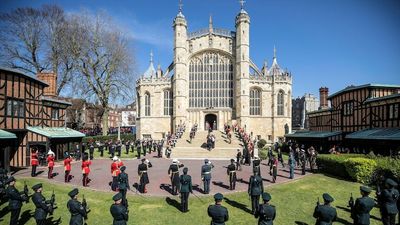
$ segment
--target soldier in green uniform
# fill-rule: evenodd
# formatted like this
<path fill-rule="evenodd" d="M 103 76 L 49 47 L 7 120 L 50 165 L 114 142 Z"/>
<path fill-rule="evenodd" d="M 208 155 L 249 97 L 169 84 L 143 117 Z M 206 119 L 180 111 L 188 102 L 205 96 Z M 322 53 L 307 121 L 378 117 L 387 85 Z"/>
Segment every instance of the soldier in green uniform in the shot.
<path fill-rule="evenodd" d="M 259 205 L 259 200 L 260 196 L 264 191 L 262 178 L 258 175 L 257 171 L 254 171 L 254 175 L 251 176 L 249 181 L 248 192 L 249 196 L 251 197 L 252 205 L 252 214 L 255 214 Z"/>
<path fill-rule="evenodd" d="M 186 174 L 188 173 L 188 169 L 186 166 L 183 170 L 183 175 L 180 176 L 180 181 L 181 205 L 181 211 L 184 212 L 188 212 L 188 204 L 189 192 L 192 193 L 193 193 L 192 187 L 192 183 L 191 176 Z"/>
<path fill-rule="evenodd" d="M 370 223 L 370 212 L 373 208 L 375 206 L 375 202 L 374 199 L 370 198 L 369 195 L 372 189 L 366 186 L 361 186 L 360 188 L 360 192 L 362 196 L 361 198 L 357 198 L 355 202 L 354 206 L 351 207 L 351 216 L 354 221 L 354 225 L 369 225 Z"/>
<path fill-rule="evenodd" d="M 220 193 L 218 193 L 214 195 L 215 204 L 208 207 L 208 214 L 212 219 L 210 225 L 225 225 L 225 222 L 228 221 L 229 217 L 228 211 L 226 207 L 222 206 L 223 195 Z"/>
<path fill-rule="evenodd" d="M 394 188 L 398 185 L 397 184 L 394 180 L 390 179 L 386 179 L 385 184 L 385 188 L 380 195 L 381 205 L 380 205 L 382 216 L 382 220 L 384 225 L 395 225 L 395 220 L 398 213 L 397 205 L 396 204 L 399 197 L 399 192 Z"/>
<path fill-rule="evenodd" d="M 126 172 L 125 174 L 126 166 L 123 166 L 120 168 L 121 172 L 118 176 L 117 181 L 118 179 L 118 185 L 119 191 L 122 195 L 122 204 L 126 207 L 128 207 L 128 203 L 126 198 L 126 194 L 128 189 L 130 190 L 129 179 L 128 180 L 128 175 Z"/>
<path fill-rule="evenodd" d="M 227 170 L 227 174 L 229 179 L 230 189 L 230 190 L 234 190 L 235 188 L 237 178 L 236 174 L 236 170 L 235 161 L 234 159 L 230 159 L 231 163 L 232 164 L 228 165 Z"/>
<path fill-rule="evenodd" d="M 122 197 L 123 197 L 121 193 L 117 193 L 117 194 L 113 196 L 114 204 L 111 205 L 110 210 L 111 214 L 113 217 L 113 225 L 127 225 L 129 211 L 126 207 L 121 204 L 122 202 Z"/>
<path fill-rule="evenodd" d="M 319 202 L 317 202 L 317 206 L 315 208 L 313 215 L 313 217 L 317 219 L 316 221 L 316 225 L 332 225 L 333 221 L 337 220 L 337 213 L 335 208 L 330 205 L 334 200 L 328 193 L 324 193 L 323 195 L 324 203 L 323 205 L 319 204 Z"/>
<path fill-rule="evenodd" d="M 179 172 L 179 168 L 183 167 L 184 165 L 180 163 L 179 163 L 178 159 L 173 159 L 172 163 L 169 168 L 168 170 L 168 174 L 170 178 L 171 182 L 172 192 L 173 195 L 177 195 L 177 194 L 179 191 L 180 177 Z"/>
<path fill-rule="evenodd" d="M 261 176 L 260 164 L 261 162 L 260 158 L 256 155 L 254 156 L 253 165 L 253 173 L 256 172 L 257 172 L 257 174 Z"/>
<path fill-rule="evenodd" d="M 138 172 L 140 184 L 139 185 L 139 191 L 142 193 L 147 193 L 146 185 L 149 183 L 149 178 L 147 172 L 148 168 L 152 167 L 152 164 L 145 158 L 141 159 L 142 163 L 138 165 Z"/>
<path fill-rule="evenodd" d="M 28 199 L 28 195 L 27 197 L 24 193 L 20 193 L 15 187 L 16 180 L 12 175 L 11 177 L 7 179 L 5 183 L 9 185 L 8 186 L 6 190 L 6 195 L 9 199 L 9 203 L 8 207 L 11 212 L 10 225 L 16 225 L 18 224 L 18 220 L 20 213 L 23 201 L 27 201 Z"/>
<path fill-rule="evenodd" d="M 205 159 L 205 165 L 202 166 L 201 171 L 201 176 L 204 186 L 203 193 L 205 194 L 209 194 L 210 190 L 211 175 L 211 171 L 214 166 L 208 159 Z"/>
<path fill-rule="evenodd" d="M 269 204 L 270 199 L 271 201 L 271 196 L 270 194 L 265 192 L 265 193 L 262 194 L 262 198 L 264 202 L 264 203 L 259 205 L 258 209 L 255 214 L 255 218 L 259 218 L 258 223 L 258 225 L 273 225 L 273 220 L 275 219 L 276 215 L 276 211 L 275 206 Z"/>
<path fill-rule="evenodd" d="M 35 213 L 34 216 L 37 225 L 45 225 L 47 216 L 50 212 L 51 215 L 53 212 L 53 207 L 45 198 L 42 194 L 42 189 L 43 191 L 42 184 L 41 183 L 34 185 L 32 188 L 35 192 L 32 197 L 32 200 L 36 207 Z"/>
<path fill-rule="evenodd" d="M 67 206 L 68 209 L 71 214 L 69 225 L 83 225 L 84 220 L 83 219 L 87 220 L 87 213 L 86 209 L 77 199 L 79 191 L 77 188 L 75 188 L 67 194 L 72 198 L 68 201 Z"/>

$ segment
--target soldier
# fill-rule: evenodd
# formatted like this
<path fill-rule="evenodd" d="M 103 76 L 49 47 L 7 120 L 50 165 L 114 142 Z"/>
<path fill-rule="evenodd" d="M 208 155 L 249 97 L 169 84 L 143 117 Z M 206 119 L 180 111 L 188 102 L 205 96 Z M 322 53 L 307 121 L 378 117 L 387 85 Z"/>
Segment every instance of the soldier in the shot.
<path fill-rule="evenodd" d="M 231 163 L 232 164 L 228 165 L 227 170 L 227 174 L 229 179 L 230 189 L 231 190 L 235 190 L 236 180 L 237 180 L 236 171 L 235 160 L 233 159 L 231 159 Z"/>
<path fill-rule="evenodd" d="M 55 155 L 53 151 L 49 150 L 48 153 L 47 159 L 48 165 L 48 179 L 52 179 L 53 178 L 53 174 L 54 162 L 55 158 L 54 155 Z"/>
<path fill-rule="evenodd" d="M 261 160 L 259 159 L 258 155 L 256 155 L 254 156 L 253 165 L 253 173 L 256 172 L 257 172 L 257 174 L 261 176 L 261 172 L 260 167 Z"/>
<path fill-rule="evenodd" d="M 81 145 L 77 144 L 75 146 L 75 156 L 77 161 L 80 160 L 81 157 L 80 146 Z"/>
<path fill-rule="evenodd" d="M 110 212 L 113 217 L 113 225 L 126 225 L 128 220 L 129 211 L 126 207 L 121 204 L 122 202 L 122 194 L 120 193 L 117 194 L 113 196 L 114 203 L 110 208 Z"/>
<path fill-rule="evenodd" d="M 36 171 L 38 164 L 39 166 L 38 155 L 38 150 L 36 149 L 32 149 L 31 156 L 31 164 L 32 168 L 31 173 L 31 177 L 35 177 L 36 175 Z"/>
<path fill-rule="evenodd" d="M 258 223 L 258 225 L 273 225 L 273 220 L 275 219 L 276 215 L 276 211 L 275 206 L 269 204 L 269 202 L 271 199 L 271 195 L 268 193 L 263 193 L 262 196 L 264 203 L 259 205 L 258 209 L 255 214 L 255 218 L 259 218 Z"/>
<path fill-rule="evenodd" d="M 211 220 L 211 225 L 225 225 L 225 222 L 229 220 L 229 216 L 228 211 L 226 207 L 222 206 L 223 195 L 220 193 L 218 193 L 214 195 L 215 205 L 210 205 L 208 208 L 208 214 L 210 218 L 211 216 L 212 222 Z"/>
<path fill-rule="evenodd" d="M 100 141 L 98 144 L 98 150 L 100 153 L 100 157 L 103 157 L 104 153 L 104 144 Z"/>
<path fill-rule="evenodd" d="M 236 162 L 236 169 L 239 171 L 241 171 L 241 166 L 242 154 L 240 150 L 241 149 L 237 149 Z"/>
<path fill-rule="evenodd" d="M 381 205 L 380 205 L 382 216 L 382 220 L 384 225 L 395 225 L 395 221 L 396 215 L 399 212 L 396 204 L 399 197 L 399 192 L 394 188 L 398 185 L 397 184 L 394 180 L 390 179 L 386 179 L 385 184 L 385 188 L 380 195 Z"/>
<path fill-rule="evenodd" d="M 277 157 L 275 157 L 274 153 L 272 156 L 272 165 L 271 163 L 272 171 L 272 182 L 275 183 L 277 178 L 278 168 L 278 161 Z"/>
<path fill-rule="evenodd" d="M 114 156 L 113 159 L 113 163 L 111 165 L 111 170 L 112 178 L 111 189 L 114 191 L 116 191 L 118 183 L 118 182 L 117 178 L 120 172 L 119 167 L 118 157 L 116 156 Z"/>
<path fill-rule="evenodd" d="M 301 149 L 300 154 L 300 158 L 302 170 L 302 175 L 305 175 L 306 173 L 306 157 L 305 150 L 303 149 Z"/>
<path fill-rule="evenodd" d="M 214 168 L 214 165 L 207 159 L 205 159 L 205 165 L 202 166 L 201 171 L 201 177 L 204 185 L 204 189 L 203 190 L 204 194 L 209 194 L 210 190 L 211 172 L 212 168 Z"/>
<path fill-rule="evenodd" d="M 292 151 L 289 155 L 288 163 L 290 171 L 290 179 L 294 179 L 294 175 L 295 161 Z"/>
<path fill-rule="evenodd" d="M 260 195 L 264 192 L 263 181 L 256 171 L 254 171 L 254 175 L 251 176 L 249 181 L 248 192 L 249 196 L 251 197 L 252 205 L 252 214 L 255 214 L 258 208 Z"/>
<path fill-rule="evenodd" d="M 110 145 L 109 150 L 110 153 L 112 158 L 114 158 L 115 154 L 116 144 L 112 141 L 110 141 Z"/>
<path fill-rule="evenodd" d="M 283 169 L 285 166 L 283 158 L 283 155 L 280 147 L 278 147 L 278 151 L 277 149 L 278 153 L 277 152 L 278 157 L 278 161 L 281 162 Z"/>
<path fill-rule="evenodd" d="M 147 172 L 148 168 L 152 167 L 152 165 L 147 159 L 143 158 L 142 161 L 142 163 L 138 165 L 138 171 L 139 179 L 140 183 L 139 190 L 141 193 L 147 193 L 146 184 L 150 183 L 149 182 L 149 178 Z"/>
<path fill-rule="evenodd" d="M 184 165 L 180 163 L 179 163 L 178 159 L 173 159 L 172 163 L 169 168 L 168 170 L 168 174 L 170 178 L 171 182 L 172 192 L 173 195 L 177 195 L 177 194 L 179 191 L 180 178 L 179 175 L 179 168 L 183 167 Z"/>
<path fill-rule="evenodd" d="M 375 204 L 375 203 L 374 199 L 373 199 L 368 196 L 372 189 L 366 186 L 361 186 L 360 188 L 360 192 L 362 196 L 361 198 L 357 198 L 355 203 L 354 206 L 349 202 L 351 204 L 349 204 L 351 208 L 351 216 L 354 221 L 354 225 L 369 225 L 370 223 L 370 211 L 374 208 Z"/>
<path fill-rule="evenodd" d="M 141 152 L 142 144 L 140 139 L 139 138 L 136 142 L 137 155 L 137 159 L 140 159 L 141 155 Z"/>
<path fill-rule="evenodd" d="M 52 205 L 48 202 L 42 194 L 42 184 L 41 183 L 34 185 L 32 188 L 35 192 L 32 197 L 32 200 L 36 207 L 35 213 L 34 216 L 37 225 L 45 225 L 47 216 L 49 213 L 52 214 L 54 209 Z"/>
<path fill-rule="evenodd" d="M 120 157 L 121 157 L 122 144 L 121 141 L 118 141 L 116 145 L 117 156 Z"/>
<path fill-rule="evenodd" d="M 161 158 L 162 156 L 162 151 L 163 141 L 162 140 L 158 142 L 157 147 L 157 154 L 158 158 Z"/>
<path fill-rule="evenodd" d="M 28 200 L 28 196 L 24 193 L 20 193 L 15 187 L 16 179 L 12 176 L 5 182 L 9 184 L 6 190 L 6 196 L 8 197 L 9 201 L 8 209 L 11 211 L 10 225 L 16 225 L 18 224 L 18 220 L 20 213 L 23 201 L 27 201 Z"/>
<path fill-rule="evenodd" d="M 67 194 L 72 198 L 68 201 L 67 206 L 68 209 L 71 214 L 69 225 L 83 225 L 83 219 L 87 220 L 87 212 L 84 206 L 79 202 L 77 198 L 78 198 L 79 190 L 76 188 L 75 188 Z"/>
<path fill-rule="evenodd" d="M 147 152 L 147 148 L 148 142 L 147 140 L 144 140 L 142 144 L 143 151 L 143 155 L 146 156 Z"/>
<path fill-rule="evenodd" d="M 128 139 L 125 143 L 125 148 L 126 154 L 129 154 L 130 141 Z"/>
<path fill-rule="evenodd" d="M 89 160 L 88 159 L 87 155 L 85 154 L 82 159 L 83 160 L 81 165 L 82 171 L 82 183 L 84 187 L 88 186 L 88 184 L 91 180 L 89 178 L 90 170 L 89 166 L 91 165 L 91 161 Z"/>
<path fill-rule="evenodd" d="M 188 212 L 188 204 L 189 192 L 192 193 L 193 193 L 192 187 L 192 183 L 191 176 L 186 174 L 188 173 L 188 169 L 186 166 L 183 170 L 183 175 L 181 175 L 179 179 L 181 187 L 180 186 L 181 200 L 181 211 L 184 212 Z"/>
<path fill-rule="evenodd" d="M 124 166 L 123 166 L 120 168 L 121 172 L 118 176 L 118 182 L 119 186 L 118 187 L 119 191 L 122 195 L 122 204 L 126 207 L 128 207 L 128 203 L 126 198 L 126 194 L 128 189 L 130 190 L 129 180 L 128 178 L 128 174 L 126 173 L 125 172 L 126 167 Z"/>
<path fill-rule="evenodd" d="M 65 155 L 64 164 L 65 178 L 65 182 L 70 182 L 70 178 L 71 166 L 72 159 L 70 155 L 67 152 Z"/>
<path fill-rule="evenodd" d="M 94 144 L 95 143 L 91 142 L 89 148 L 89 159 L 92 160 L 93 160 L 94 150 Z"/>
<path fill-rule="evenodd" d="M 319 201 L 318 201 L 313 214 L 313 217 L 317 219 L 316 221 L 316 225 L 332 225 L 333 221 L 337 220 L 337 213 L 335 208 L 330 205 L 334 200 L 328 193 L 324 193 L 323 195 L 324 203 L 323 205 L 320 205 Z"/>

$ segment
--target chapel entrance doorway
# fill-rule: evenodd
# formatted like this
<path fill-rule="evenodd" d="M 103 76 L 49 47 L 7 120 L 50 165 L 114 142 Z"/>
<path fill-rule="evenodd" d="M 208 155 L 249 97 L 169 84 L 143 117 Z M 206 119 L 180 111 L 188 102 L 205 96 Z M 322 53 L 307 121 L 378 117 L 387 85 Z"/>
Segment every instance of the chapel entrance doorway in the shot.
<path fill-rule="evenodd" d="M 210 127 L 213 130 L 217 130 L 218 126 L 217 121 L 217 116 L 214 114 L 207 114 L 205 117 L 205 127 L 204 125 L 205 130 L 209 130 Z"/>

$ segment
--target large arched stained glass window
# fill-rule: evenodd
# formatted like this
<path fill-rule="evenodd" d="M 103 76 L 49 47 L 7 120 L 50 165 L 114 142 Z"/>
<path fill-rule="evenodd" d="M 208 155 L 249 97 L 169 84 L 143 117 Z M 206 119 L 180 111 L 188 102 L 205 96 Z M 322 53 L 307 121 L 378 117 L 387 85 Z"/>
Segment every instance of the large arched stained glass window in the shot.
<path fill-rule="evenodd" d="M 261 115 L 261 91 L 258 89 L 251 89 L 250 92 L 250 115 Z"/>
<path fill-rule="evenodd" d="M 228 56 L 214 52 L 204 52 L 201 54 L 197 55 L 191 59 L 189 66 L 189 107 L 194 108 L 223 107 L 228 107 L 232 108 L 233 104 L 233 75 L 234 73 L 232 60 Z"/>
<path fill-rule="evenodd" d="M 284 115 L 284 92 L 281 90 L 280 90 L 277 97 L 277 115 L 282 116 Z"/>
<path fill-rule="evenodd" d="M 150 116 L 150 95 L 147 91 L 145 94 L 145 116 Z"/>
<path fill-rule="evenodd" d="M 164 93 L 164 115 L 172 115 L 172 103 L 173 105 L 172 92 L 169 90 L 165 90 Z"/>

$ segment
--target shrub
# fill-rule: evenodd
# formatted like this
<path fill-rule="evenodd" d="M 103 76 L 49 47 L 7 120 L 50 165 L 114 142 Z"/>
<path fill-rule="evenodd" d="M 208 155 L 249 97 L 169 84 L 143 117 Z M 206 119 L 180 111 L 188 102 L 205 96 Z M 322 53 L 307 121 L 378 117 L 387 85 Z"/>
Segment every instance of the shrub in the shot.
<path fill-rule="evenodd" d="M 344 164 L 347 172 L 351 178 L 355 181 L 366 184 L 370 183 L 371 177 L 377 166 L 377 162 L 376 161 L 372 159 L 364 158 L 358 157 L 360 158 L 349 158 L 344 161 Z"/>
<path fill-rule="evenodd" d="M 116 139 L 117 141 L 118 135 L 113 134 L 115 135 L 101 136 L 88 136 L 83 138 L 82 141 L 83 142 L 87 143 L 90 142 L 102 141 L 102 142 L 111 140 L 115 141 Z M 126 140 L 136 140 L 136 135 L 134 134 L 120 134 L 121 140 L 123 139 Z"/>
<path fill-rule="evenodd" d="M 263 160 L 267 159 L 268 151 L 266 148 L 262 148 L 264 149 L 259 149 L 259 151 L 258 156 L 259 156 L 261 160 Z"/>
<path fill-rule="evenodd" d="M 264 148 L 264 147 L 267 143 L 265 139 L 260 139 L 257 144 L 258 149 L 260 149 Z"/>
<path fill-rule="evenodd" d="M 376 158 L 377 166 L 372 176 L 371 182 L 370 180 L 371 185 L 375 185 L 380 182 L 382 182 L 382 178 L 391 178 L 395 180 L 400 181 L 400 160 L 391 158 L 389 157 Z"/>
<path fill-rule="evenodd" d="M 340 155 L 326 154 L 319 154 L 317 158 L 317 165 L 320 171 L 329 174 L 347 179 L 351 178 L 347 171 L 346 172 L 346 168 L 344 164 L 345 160 L 349 159 L 350 158 L 360 157 L 360 155 L 358 154 L 344 154 Z"/>

